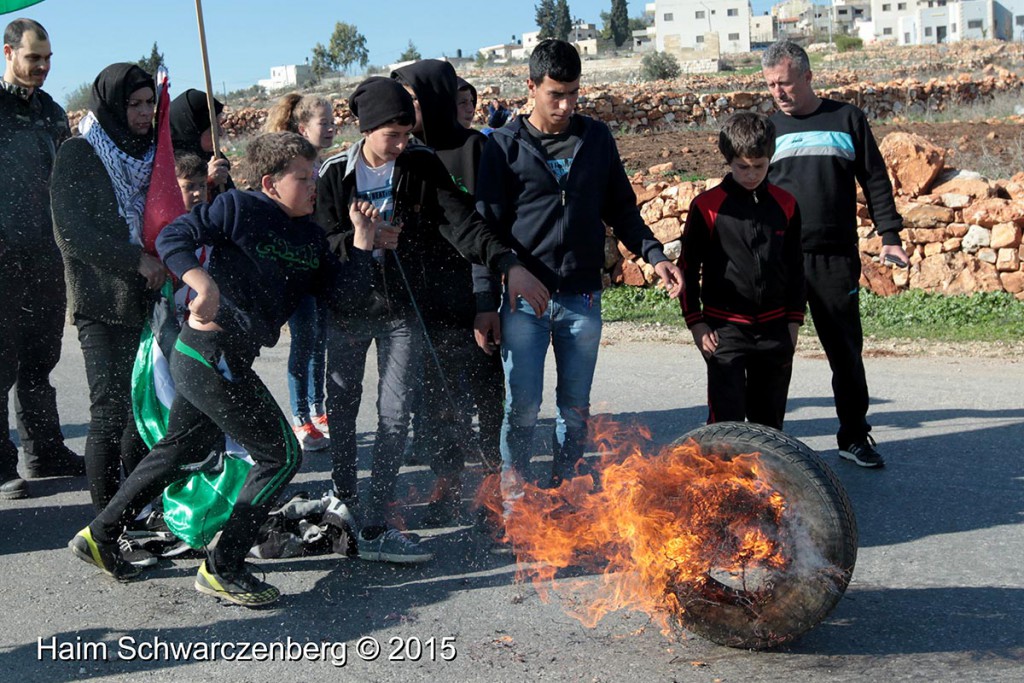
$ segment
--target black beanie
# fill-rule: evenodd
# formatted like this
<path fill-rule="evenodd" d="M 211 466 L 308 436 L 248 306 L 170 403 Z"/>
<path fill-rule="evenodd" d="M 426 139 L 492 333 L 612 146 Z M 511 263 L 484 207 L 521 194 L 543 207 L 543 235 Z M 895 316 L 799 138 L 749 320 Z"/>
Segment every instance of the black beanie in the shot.
<path fill-rule="evenodd" d="M 413 99 L 403 86 L 391 78 L 379 77 L 371 77 L 358 84 L 349 101 L 350 110 L 358 119 L 360 132 L 367 132 L 394 121 L 402 125 L 412 125 L 415 121 L 415 109 Z"/>

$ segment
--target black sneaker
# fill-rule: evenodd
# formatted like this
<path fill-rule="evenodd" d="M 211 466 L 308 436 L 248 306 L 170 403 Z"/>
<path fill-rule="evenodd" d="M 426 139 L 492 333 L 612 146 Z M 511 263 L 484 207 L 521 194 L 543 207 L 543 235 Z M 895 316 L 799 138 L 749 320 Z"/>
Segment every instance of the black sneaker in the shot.
<path fill-rule="evenodd" d="M 208 558 L 201 565 L 197 573 L 194 585 L 197 591 L 247 607 L 259 607 L 273 603 L 280 598 L 280 591 L 275 587 L 255 577 L 244 565 L 240 571 L 216 571 Z"/>
<path fill-rule="evenodd" d="M 147 567 L 155 565 L 157 561 L 156 555 L 144 548 L 141 542 L 137 539 L 124 534 L 119 539 L 117 544 L 123 559 L 134 567 Z"/>
<path fill-rule="evenodd" d="M 849 460 L 862 467 L 869 468 L 882 468 L 885 464 L 884 460 L 875 448 L 876 443 L 872 437 L 868 434 L 863 441 L 839 447 L 839 454 L 841 458 Z"/>
<path fill-rule="evenodd" d="M 101 543 L 94 540 L 91 533 L 91 529 L 87 526 L 82 530 L 69 542 L 68 546 L 76 557 L 99 568 L 105 573 L 119 581 L 128 581 L 135 577 L 141 572 L 140 568 L 126 562 L 122 556 L 118 543 Z"/>
<path fill-rule="evenodd" d="M 29 492 L 27 483 L 14 472 L 10 473 L 0 474 L 0 499 L 9 500 L 23 499 L 29 497 Z"/>

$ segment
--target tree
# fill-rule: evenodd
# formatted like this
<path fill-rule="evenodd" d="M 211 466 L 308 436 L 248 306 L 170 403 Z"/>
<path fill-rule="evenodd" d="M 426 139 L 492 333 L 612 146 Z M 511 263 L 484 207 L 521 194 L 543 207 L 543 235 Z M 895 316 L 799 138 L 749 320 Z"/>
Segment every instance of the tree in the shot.
<path fill-rule="evenodd" d="M 147 57 L 143 57 L 135 63 L 143 70 L 150 75 L 155 76 L 158 68 L 165 65 L 163 54 L 159 52 L 157 43 L 154 41 L 150 55 Z"/>
<path fill-rule="evenodd" d="M 361 67 L 366 67 L 369 61 L 369 54 L 366 45 L 366 38 L 360 33 L 355 25 L 342 22 L 337 22 L 327 47 L 318 42 L 312 50 L 313 58 L 311 62 L 311 70 L 318 79 L 333 70 L 340 70 L 347 71 L 353 64 L 357 64 Z"/>
<path fill-rule="evenodd" d="M 648 81 L 655 80 L 663 80 L 675 78 L 680 74 L 681 68 L 676 58 L 671 54 L 664 52 L 654 52 L 646 54 L 642 59 L 640 74 L 641 78 Z"/>
<path fill-rule="evenodd" d="M 611 4 L 610 25 L 611 39 L 613 40 L 616 47 L 620 47 L 631 38 L 631 33 L 629 25 L 629 20 L 627 4 L 627 0 L 612 0 Z"/>
<path fill-rule="evenodd" d="M 539 40 L 556 37 L 555 16 L 555 0 L 541 0 L 540 4 L 535 7 L 535 17 L 536 23 L 539 29 Z"/>
<path fill-rule="evenodd" d="M 92 82 L 85 82 L 80 85 L 71 92 L 67 97 L 65 101 L 65 109 L 70 112 L 88 109 L 92 90 Z"/>
<path fill-rule="evenodd" d="M 398 60 L 399 62 L 410 61 L 416 61 L 422 59 L 421 54 L 415 46 L 411 39 L 409 39 L 407 49 L 400 55 Z"/>
<path fill-rule="evenodd" d="M 573 23 L 567 0 L 557 0 L 555 7 L 554 24 L 554 37 L 560 40 L 568 41 L 573 27 Z"/>

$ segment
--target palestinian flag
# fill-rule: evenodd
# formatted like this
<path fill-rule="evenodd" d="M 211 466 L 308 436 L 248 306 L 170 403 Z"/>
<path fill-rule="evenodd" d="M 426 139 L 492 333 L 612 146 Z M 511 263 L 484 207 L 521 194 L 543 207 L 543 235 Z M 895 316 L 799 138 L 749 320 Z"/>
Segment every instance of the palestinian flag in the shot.
<path fill-rule="evenodd" d="M 42 2 L 42 0 L 0 0 L 0 14 L 11 13 Z"/>
<path fill-rule="evenodd" d="M 185 207 L 175 173 L 174 155 L 169 120 L 170 103 L 168 74 L 166 68 L 160 67 L 156 75 L 157 95 L 156 126 L 157 130 L 157 140 L 150 184 L 147 194 L 143 217 L 142 241 L 144 250 L 152 255 L 156 255 L 155 241 L 162 228 L 186 212 Z"/>

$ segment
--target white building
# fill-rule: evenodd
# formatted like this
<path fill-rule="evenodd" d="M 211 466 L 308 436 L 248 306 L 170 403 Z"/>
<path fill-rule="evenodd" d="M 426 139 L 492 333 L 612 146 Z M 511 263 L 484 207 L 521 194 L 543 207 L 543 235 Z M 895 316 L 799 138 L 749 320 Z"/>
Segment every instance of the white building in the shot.
<path fill-rule="evenodd" d="M 750 30 L 752 43 L 770 43 L 775 41 L 778 37 L 777 24 L 777 19 L 773 16 L 769 14 L 758 16 L 752 16 Z"/>
<path fill-rule="evenodd" d="M 656 46 L 658 51 L 666 51 L 666 43 L 670 48 L 677 46 L 681 49 L 703 49 L 706 34 L 718 34 L 720 51 L 724 53 L 750 52 L 751 15 L 749 2 L 745 0 L 655 0 L 655 13 Z"/>
<path fill-rule="evenodd" d="M 1024 41 L 1024 0 L 997 0 L 993 5 L 991 20 L 992 28 L 992 36 L 997 39 L 1003 40 Z"/>
<path fill-rule="evenodd" d="M 272 91 L 287 88 L 301 88 L 315 79 L 309 64 L 276 66 L 271 68 L 271 75 L 269 79 L 258 79 L 258 84 L 267 90 Z"/>
<path fill-rule="evenodd" d="M 912 12 L 899 14 L 896 21 L 895 41 L 901 45 L 920 44 L 938 44 L 968 40 L 998 39 L 1003 40 L 1024 40 L 1024 0 L 915 0 Z M 891 34 L 885 33 L 886 25 L 876 25 L 871 35 L 877 39 L 888 40 Z"/>

